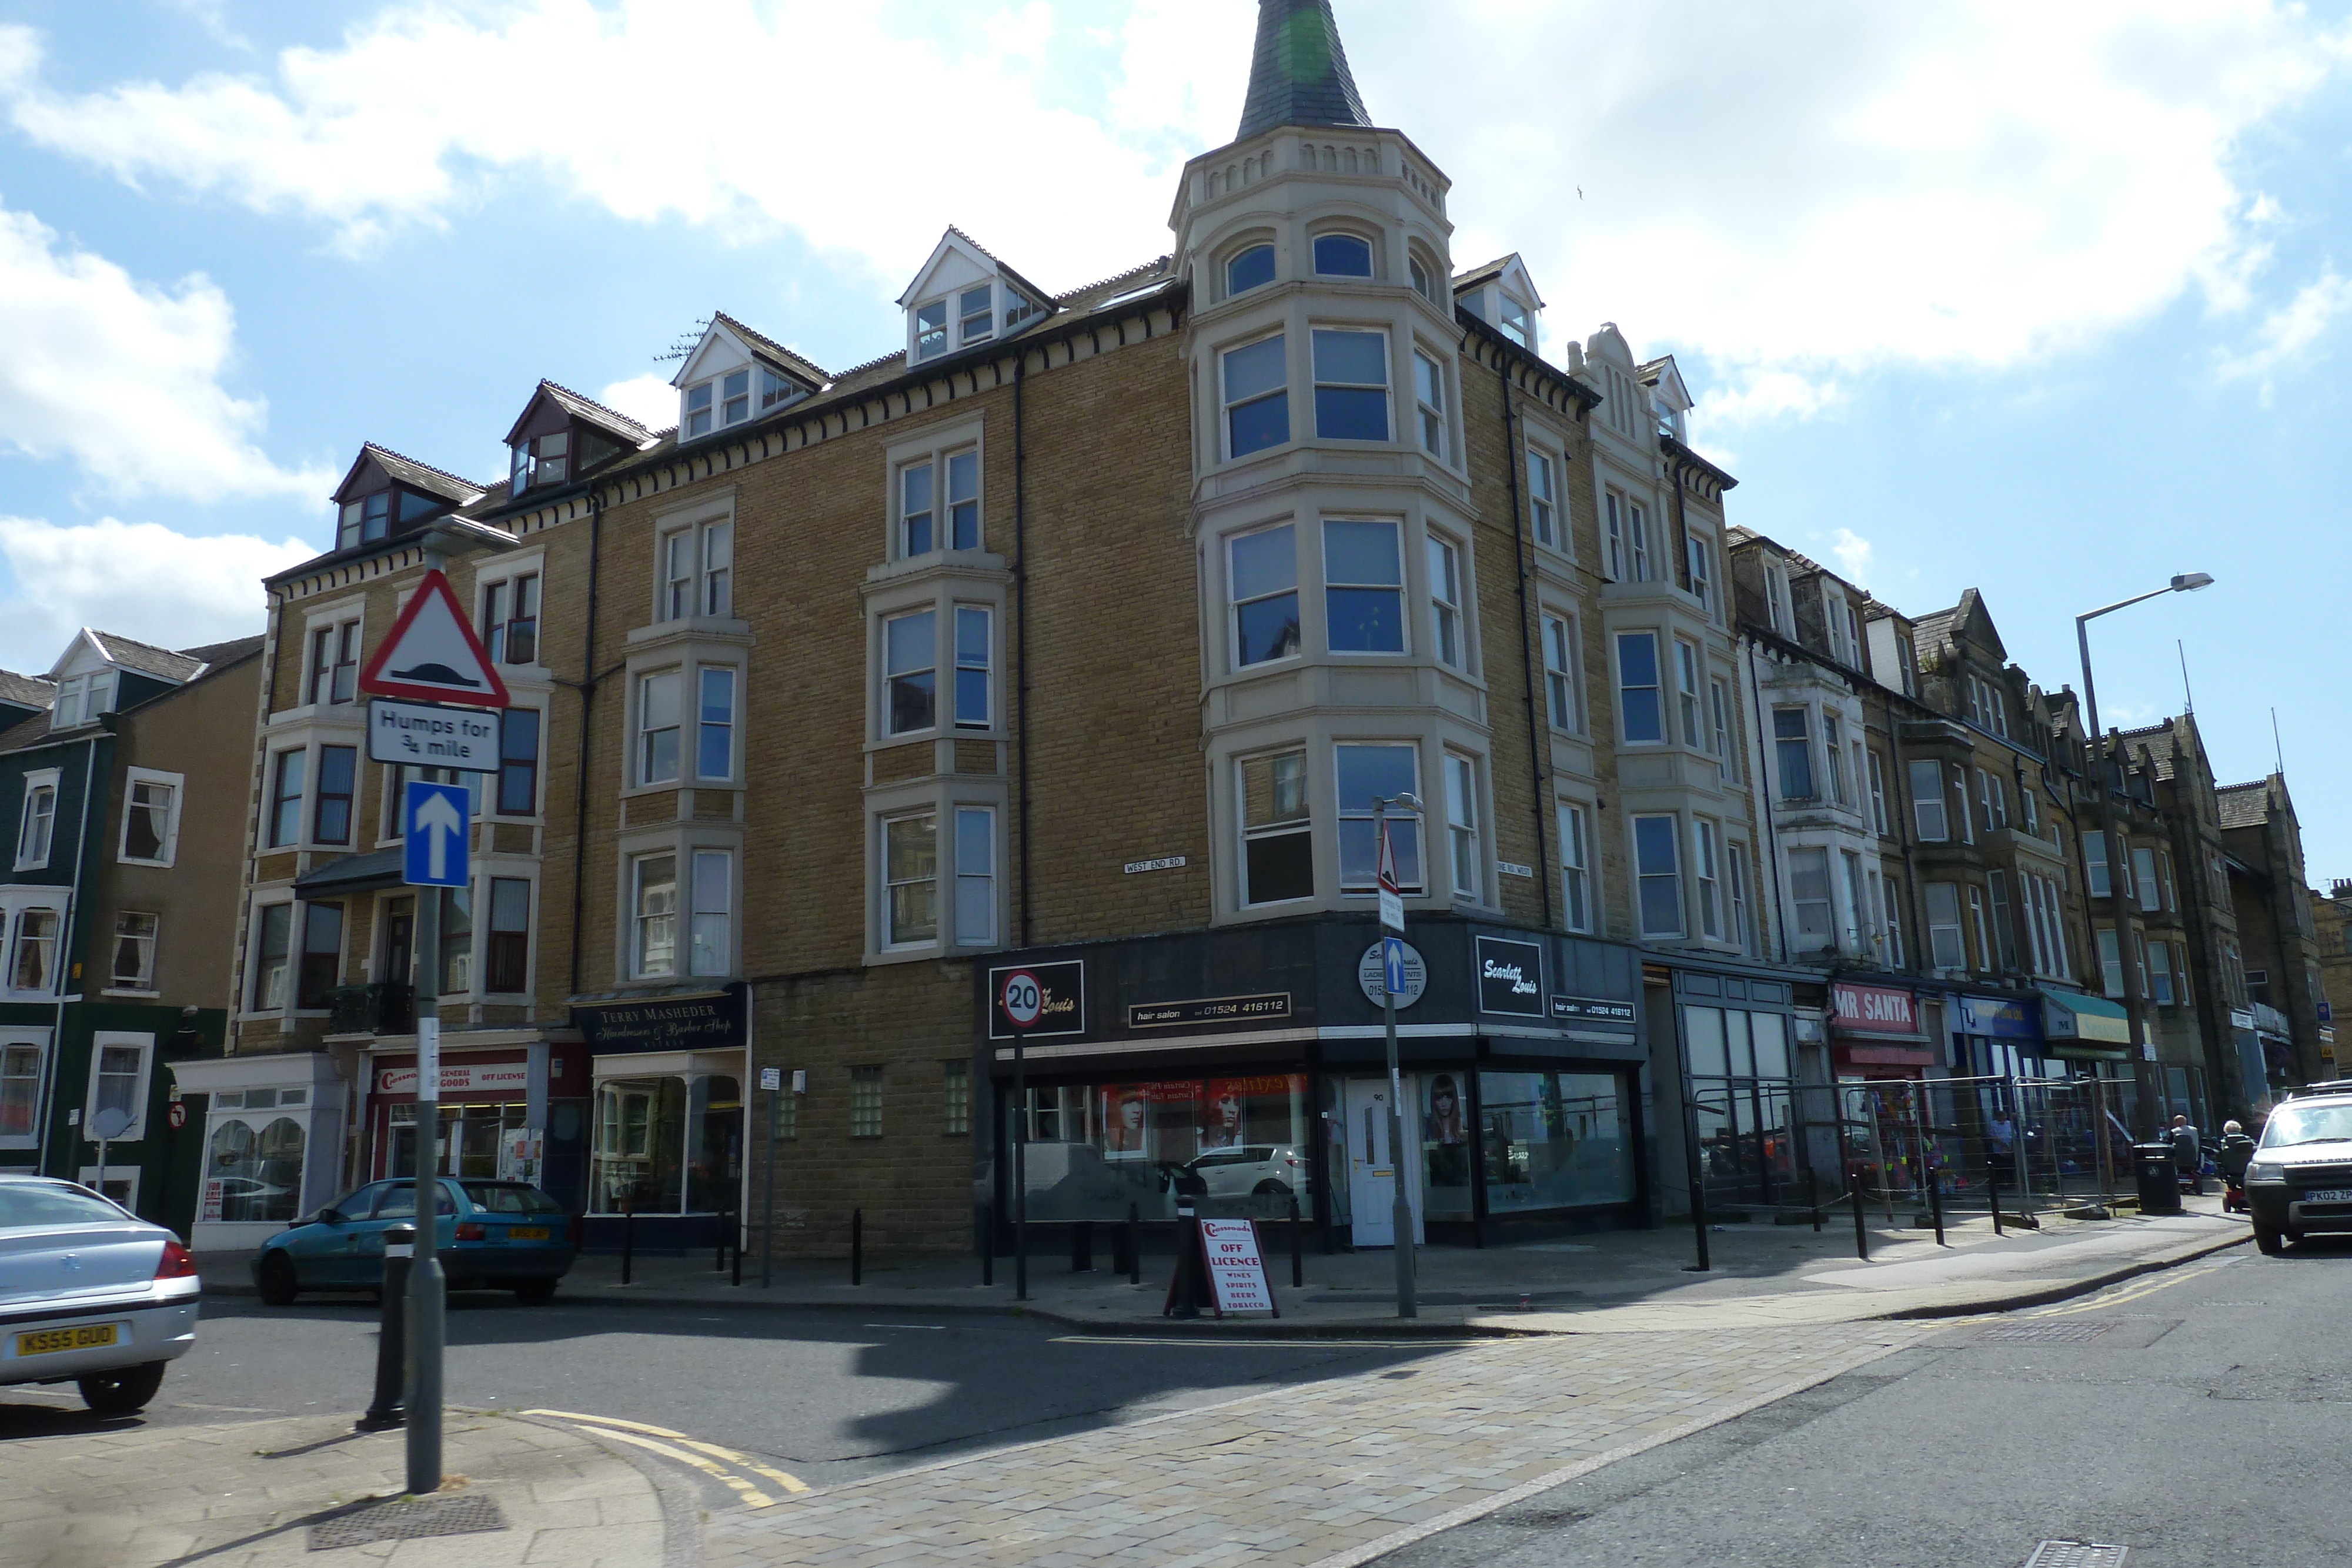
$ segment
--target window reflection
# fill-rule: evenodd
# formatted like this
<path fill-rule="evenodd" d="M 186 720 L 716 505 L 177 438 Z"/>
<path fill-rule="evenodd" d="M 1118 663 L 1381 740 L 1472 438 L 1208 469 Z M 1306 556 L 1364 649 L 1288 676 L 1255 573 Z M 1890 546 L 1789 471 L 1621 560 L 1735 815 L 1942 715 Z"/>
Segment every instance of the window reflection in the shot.
<path fill-rule="evenodd" d="M 1173 1219 L 1179 1192 L 1194 1190 L 1199 1212 L 1207 1217 L 1286 1218 L 1294 1197 L 1306 1215 L 1314 1210 L 1305 1074 L 1265 1074 L 1250 1076 L 1038 1087 L 1029 1090 L 1024 1164 L 1029 1220 L 1125 1220 L 1131 1205 L 1142 1219 Z M 1003 1104 L 1007 1166 L 1024 1108 L 1009 1097 Z"/>

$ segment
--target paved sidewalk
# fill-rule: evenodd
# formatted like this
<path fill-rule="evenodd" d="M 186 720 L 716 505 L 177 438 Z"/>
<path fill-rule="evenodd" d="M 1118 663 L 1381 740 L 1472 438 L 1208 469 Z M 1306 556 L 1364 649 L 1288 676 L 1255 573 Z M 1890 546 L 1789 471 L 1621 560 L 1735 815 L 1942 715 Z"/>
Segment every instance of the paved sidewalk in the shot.
<path fill-rule="evenodd" d="M 1989 1217 L 1952 1224 L 1940 1249 L 1930 1232 L 1870 1214 L 1870 1262 L 1856 1260 L 1851 1211 L 1829 1214 L 1820 1235 L 1805 1225 L 1732 1224 L 1710 1228 L 1711 1270 L 1692 1273 L 1696 1240 L 1687 1224 L 1470 1249 L 1424 1249 L 1419 1255 L 1420 1316 L 1410 1330 L 1435 1334 L 1580 1333 L 1791 1322 L 1841 1322 L 2000 1310 L 2059 1299 L 2248 1239 L 2246 1221 L 2220 1213 L 2219 1197 L 2186 1197 L 2181 1217 L 2084 1221 L 2045 1215 L 2042 1228 L 1994 1237 Z M 1097 1234 L 1097 1271 L 1073 1274 L 1066 1257 L 1032 1257 L 1029 1301 L 1015 1300 L 1011 1260 L 998 1260 L 994 1285 L 982 1286 L 976 1259 L 868 1256 L 861 1285 L 849 1284 L 847 1260 L 777 1260 L 772 1287 L 760 1287 L 758 1257 L 746 1258 L 742 1286 L 711 1267 L 712 1255 L 635 1259 L 633 1284 L 622 1286 L 616 1257 L 585 1257 L 563 1284 L 563 1300 L 718 1308 L 741 1306 L 1028 1313 L 1066 1324 L 1107 1331 L 1159 1329 L 1171 1258 L 1148 1252 L 1139 1285 L 1109 1271 L 1110 1238 Z M 1207 1332 L 1394 1334 L 1393 1258 L 1387 1250 L 1304 1256 L 1305 1287 L 1294 1289 L 1284 1226 L 1264 1230 L 1281 1320 L 1202 1320 Z M 210 1254 L 200 1260 L 209 1293 L 250 1293 L 248 1254 Z"/>
<path fill-rule="evenodd" d="M 529 1421 L 451 1412 L 445 1432 L 445 1471 L 464 1479 L 432 1500 L 480 1517 L 490 1503 L 504 1528 L 318 1550 L 319 1536 L 370 1534 L 415 1505 L 366 1506 L 370 1500 L 396 1498 L 404 1485 L 403 1434 L 354 1435 L 347 1416 L 66 1432 L 10 1441 L 0 1462 L 0 1562 L 11 1568 L 156 1568 L 201 1559 L 205 1568 L 330 1568 L 338 1563 L 392 1563 L 402 1568 L 505 1568 L 510 1564 L 562 1563 L 566 1568 L 664 1568 L 666 1534 L 660 1496 L 639 1469 L 588 1437 Z M 677 1557 L 673 1568 L 689 1568 L 690 1547 Z"/>
<path fill-rule="evenodd" d="M 719 1515 L 705 1531 L 706 1568 L 1353 1568 L 1441 1528 L 1524 1499 L 1599 1466 L 1734 1416 L 1914 1343 L 1944 1325 L 1882 1324 L 1555 1336 L 1507 1340 L 1439 1353 L 1403 1371 L 1360 1375 L 846 1483 L 759 1512 Z"/>

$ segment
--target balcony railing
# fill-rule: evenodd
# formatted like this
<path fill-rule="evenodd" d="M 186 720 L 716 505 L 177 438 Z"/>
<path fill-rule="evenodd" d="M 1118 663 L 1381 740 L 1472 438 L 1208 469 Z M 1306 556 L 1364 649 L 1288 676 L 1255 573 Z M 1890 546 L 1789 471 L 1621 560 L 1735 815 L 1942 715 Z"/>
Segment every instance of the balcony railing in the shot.
<path fill-rule="evenodd" d="M 331 1017 L 330 1032 L 340 1034 L 404 1034 L 414 1030 L 414 988 L 406 983 L 383 982 L 338 987 L 327 993 Z"/>

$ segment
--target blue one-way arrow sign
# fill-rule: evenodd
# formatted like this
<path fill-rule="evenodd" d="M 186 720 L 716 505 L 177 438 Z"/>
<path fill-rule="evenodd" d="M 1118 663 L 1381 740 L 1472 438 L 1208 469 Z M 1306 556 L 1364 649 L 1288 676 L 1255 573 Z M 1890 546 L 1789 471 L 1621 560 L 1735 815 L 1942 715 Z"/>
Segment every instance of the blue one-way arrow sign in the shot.
<path fill-rule="evenodd" d="M 469 796 L 464 786 L 409 781 L 404 800 L 404 883 L 422 886 L 467 887 L 469 880 L 468 831 Z"/>

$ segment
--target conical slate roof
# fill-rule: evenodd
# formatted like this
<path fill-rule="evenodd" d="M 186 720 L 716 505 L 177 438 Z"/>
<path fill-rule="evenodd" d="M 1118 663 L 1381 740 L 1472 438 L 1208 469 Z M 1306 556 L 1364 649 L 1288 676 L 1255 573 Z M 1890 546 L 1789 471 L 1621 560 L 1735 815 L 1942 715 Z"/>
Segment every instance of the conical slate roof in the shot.
<path fill-rule="evenodd" d="M 1349 68 L 1328 0 L 1261 0 L 1250 85 L 1235 141 L 1246 140 L 1276 127 L 1318 125 L 1370 126 Z"/>

